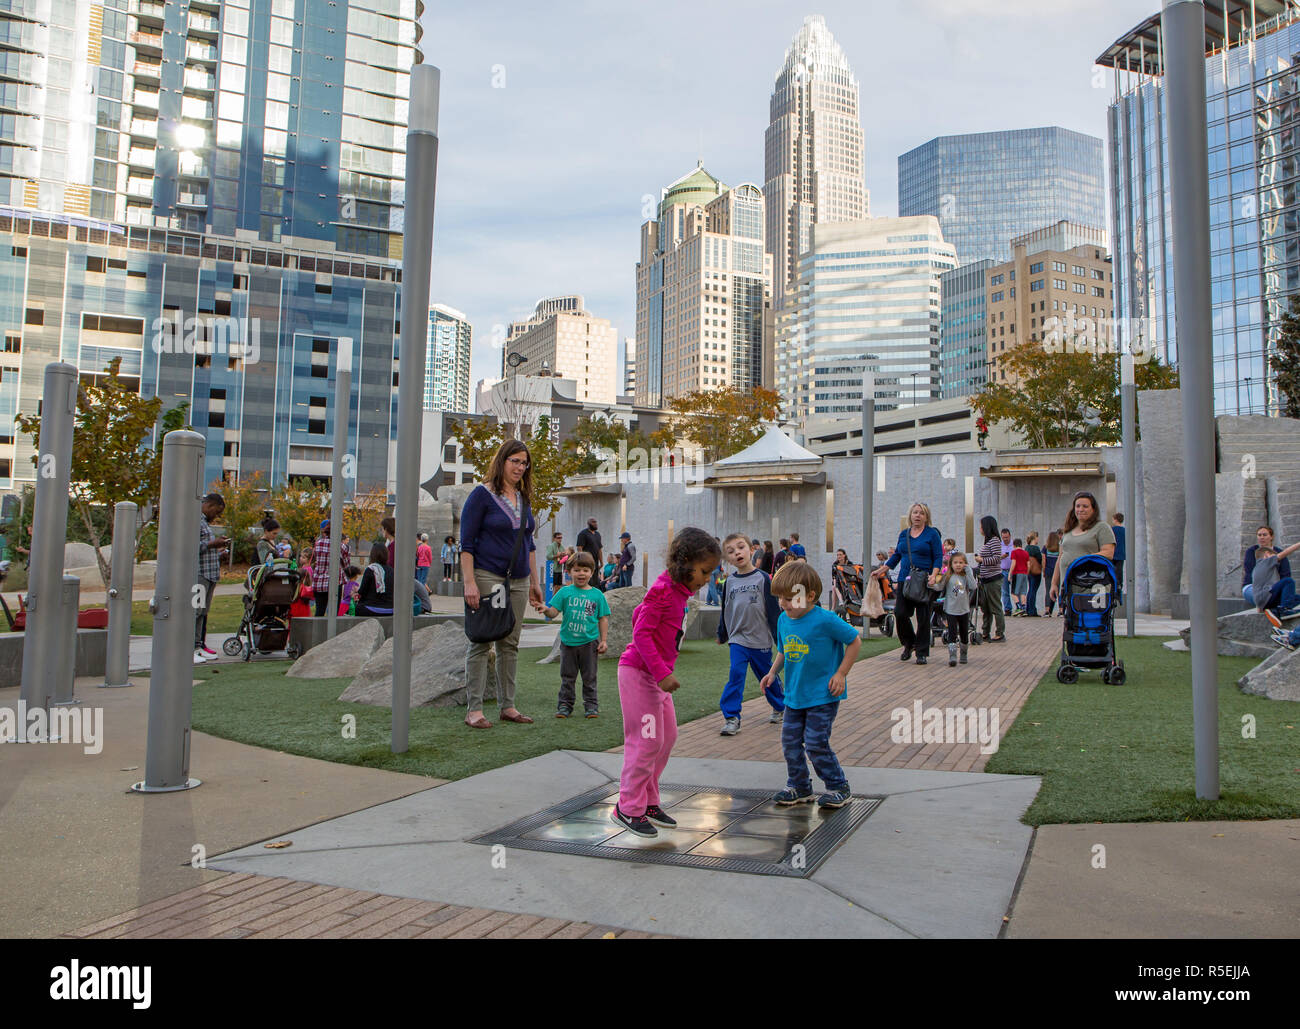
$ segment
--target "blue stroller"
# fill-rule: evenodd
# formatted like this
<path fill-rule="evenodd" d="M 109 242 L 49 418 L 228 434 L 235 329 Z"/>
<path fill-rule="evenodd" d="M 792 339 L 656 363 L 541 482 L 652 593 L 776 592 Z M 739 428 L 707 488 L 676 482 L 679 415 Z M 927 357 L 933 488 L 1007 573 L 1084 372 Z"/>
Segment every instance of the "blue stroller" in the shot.
<path fill-rule="evenodd" d="M 1115 568 L 1109 560 L 1099 555 L 1086 555 L 1073 561 L 1065 571 L 1061 601 L 1064 613 L 1064 628 L 1060 663 L 1056 673 L 1058 682 L 1072 684 L 1078 681 L 1080 668 L 1101 668 L 1103 682 L 1109 685 L 1122 685 L 1126 678 L 1123 663 L 1117 659 L 1114 646 L 1113 616 L 1119 585 Z"/>

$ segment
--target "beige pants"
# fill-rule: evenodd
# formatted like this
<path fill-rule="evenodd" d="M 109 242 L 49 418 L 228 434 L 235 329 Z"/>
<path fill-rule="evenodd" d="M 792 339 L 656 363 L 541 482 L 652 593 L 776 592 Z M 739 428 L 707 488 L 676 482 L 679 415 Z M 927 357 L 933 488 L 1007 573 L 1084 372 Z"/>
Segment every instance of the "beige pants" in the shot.
<path fill-rule="evenodd" d="M 496 670 L 499 686 L 498 690 L 499 710 L 515 708 L 516 677 L 518 646 L 529 594 L 529 578 L 509 579 L 508 587 L 515 623 L 511 634 L 493 643 L 469 642 L 466 660 L 467 711 L 482 710 L 487 686 L 489 649 L 496 646 Z M 503 577 L 476 567 L 473 577 L 479 589 L 482 603 L 489 603 L 493 590 L 506 581 Z"/>

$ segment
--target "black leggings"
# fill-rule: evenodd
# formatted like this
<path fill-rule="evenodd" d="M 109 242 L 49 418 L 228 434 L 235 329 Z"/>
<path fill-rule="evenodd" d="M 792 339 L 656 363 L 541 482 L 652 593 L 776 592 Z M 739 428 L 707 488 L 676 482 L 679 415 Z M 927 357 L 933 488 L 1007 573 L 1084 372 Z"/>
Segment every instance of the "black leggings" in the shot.
<path fill-rule="evenodd" d="M 948 627 L 946 638 L 949 643 L 958 643 L 963 646 L 967 645 L 969 636 L 970 622 L 970 612 L 962 614 L 953 614 L 945 613 Z"/>
<path fill-rule="evenodd" d="M 912 648 L 917 656 L 928 656 L 931 637 L 931 605 L 929 601 L 914 602 L 902 595 L 901 591 L 896 603 L 895 616 L 899 640 L 904 648 Z M 916 628 L 912 624 L 911 619 L 914 612 L 916 616 Z"/>

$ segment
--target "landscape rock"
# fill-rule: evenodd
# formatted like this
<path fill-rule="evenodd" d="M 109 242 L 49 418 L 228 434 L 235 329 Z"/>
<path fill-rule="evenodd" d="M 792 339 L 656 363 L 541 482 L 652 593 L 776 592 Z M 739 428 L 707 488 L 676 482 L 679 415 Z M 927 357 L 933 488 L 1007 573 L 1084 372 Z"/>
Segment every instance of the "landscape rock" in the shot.
<path fill-rule="evenodd" d="M 608 650 L 601 658 L 619 660 L 631 641 L 632 633 L 632 611 L 645 598 L 647 587 L 631 586 L 608 591 L 605 595 L 610 608 L 610 620 L 607 635 Z M 541 664 L 557 663 L 560 658 L 560 641 L 558 632 L 549 654 L 537 663 Z"/>
<path fill-rule="evenodd" d="M 384 633 L 379 621 L 363 617 L 357 620 L 355 626 L 306 652 L 296 661 L 287 673 L 289 677 L 312 679 L 355 677 L 384 642 Z"/>
<path fill-rule="evenodd" d="M 465 661 L 468 642 L 460 622 L 448 622 L 415 632 L 412 637 L 411 707 L 442 707 L 466 704 Z M 379 647 L 355 676 L 350 686 L 340 696 L 338 700 L 391 707 L 393 639 Z M 498 696 L 495 651 L 490 649 L 488 657 L 488 683 L 485 700 Z"/>
<path fill-rule="evenodd" d="M 1276 647 L 1271 640 L 1273 626 L 1264 615 L 1253 608 L 1220 617 L 1217 621 L 1218 655 L 1225 656 L 1263 658 L 1270 656 Z M 1192 630 L 1188 627 L 1179 632 L 1183 640 L 1190 648 Z"/>
<path fill-rule="evenodd" d="M 1300 650 L 1294 651 L 1275 647 L 1275 652 L 1238 681 L 1238 686 L 1246 693 L 1275 700 L 1300 701 Z"/>
<path fill-rule="evenodd" d="M 63 568 L 66 570 L 79 569 L 97 565 L 95 550 L 90 544 L 78 542 L 69 542 L 65 544 Z M 111 552 L 109 547 L 104 547 L 103 550 L 105 559 L 111 561 Z"/>

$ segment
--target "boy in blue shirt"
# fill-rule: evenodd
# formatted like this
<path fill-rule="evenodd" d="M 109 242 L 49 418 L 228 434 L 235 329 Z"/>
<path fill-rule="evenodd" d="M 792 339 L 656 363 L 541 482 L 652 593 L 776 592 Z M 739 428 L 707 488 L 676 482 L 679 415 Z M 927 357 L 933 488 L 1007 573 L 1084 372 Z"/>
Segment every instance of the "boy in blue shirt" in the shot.
<path fill-rule="evenodd" d="M 610 610 L 605 594 L 589 585 L 595 571 L 595 560 L 587 552 L 578 552 L 568 563 L 573 582 L 557 591 L 543 611 L 548 617 L 563 616 L 559 632 L 561 647 L 561 683 L 557 705 L 556 718 L 567 718 L 572 715 L 575 699 L 575 683 L 580 670 L 582 675 L 585 718 L 592 719 L 598 717 L 597 686 L 598 655 L 606 652 Z"/>
<path fill-rule="evenodd" d="M 783 610 L 778 623 L 779 649 L 771 670 L 760 684 L 765 691 L 776 681 L 777 674 L 785 668 L 783 748 L 788 770 L 787 786 L 771 798 L 782 806 L 813 801 L 813 792 L 807 762 L 808 758 L 828 791 L 817 800 L 820 807 L 830 809 L 846 806 L 850 798 L 849 784 L 830 745 L 830 735 L 839 704 L 846 694 L 846 676 L 856 660 L 861 646 L 859 630 L 824 608 L 814 605 L 822 590 L 821 579 L 807 561 L 793 561 L 783 565 L 774 578 L 771 587 Z"/>
<path fill-rule="evenodd" d="M 751 666 L 760 682 L 772 666 L 771 652 L 777 637 L 780 608 L 771 592 L 769 576 L 752 564 L 752 551 L 748 537 L 742 533 L 732 533 L 723 542 L 725 559 L 735 566 L 735 572 L 727 576 L 721 592 L 721 607 L 717 635 L 719 645 L 730 643 L 730 662 L 729 677 L 720 699 L 720 708 L 725 720 L 719 735 L 734 737 L 740 730 L 744 686 Z M 778 680 L 764 695 L 773 709 L 769 723 L 781 723 L 783 716 L 783 697 Z"/>

